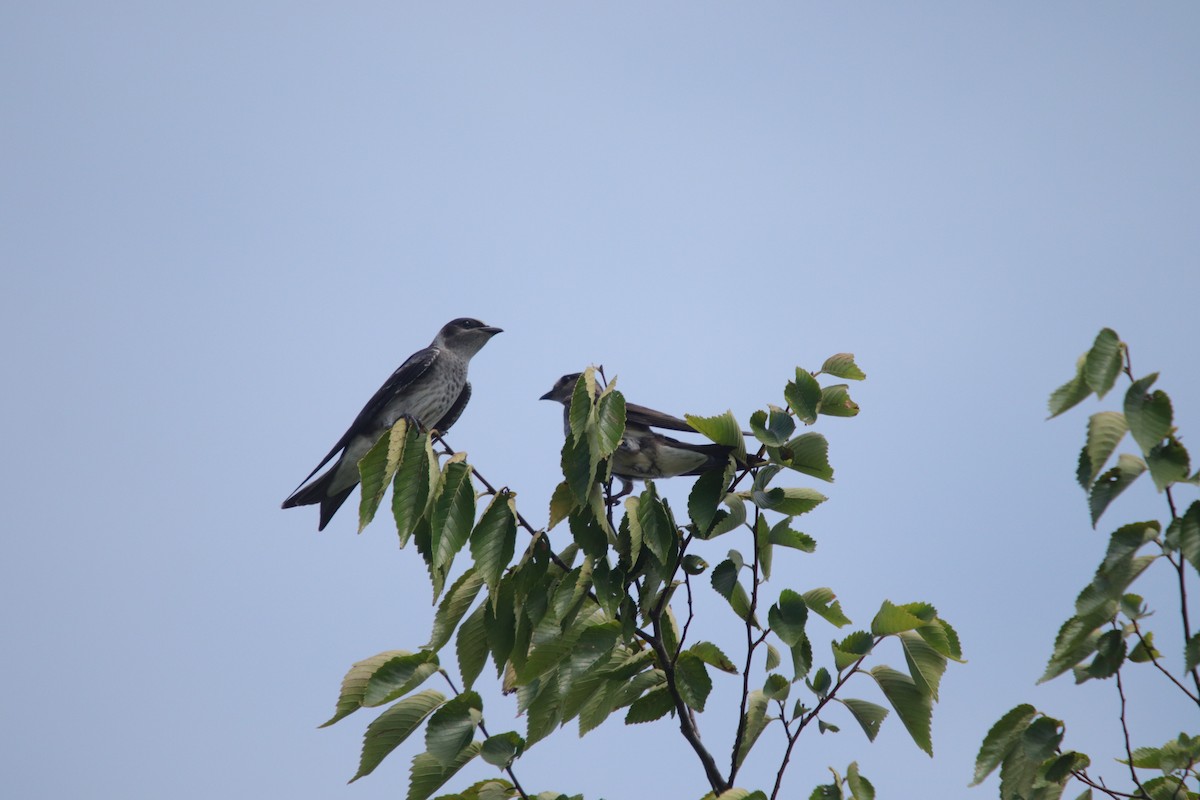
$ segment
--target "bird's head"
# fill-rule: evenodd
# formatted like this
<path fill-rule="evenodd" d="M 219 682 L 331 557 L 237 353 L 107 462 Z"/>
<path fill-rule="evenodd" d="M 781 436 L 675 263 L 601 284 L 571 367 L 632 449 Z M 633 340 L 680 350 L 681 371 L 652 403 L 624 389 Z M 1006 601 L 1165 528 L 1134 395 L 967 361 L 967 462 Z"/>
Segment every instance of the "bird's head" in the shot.
<path fill-rule="evenodd" d="M 551 400 L 559 402 L 565 406 L 569 406 L 571 402 L 575 387 L 582 373 L 573 373 L 564 375 L 557 380 L 551 390 L 539 398 L 541 400 Z"/>
<path fill-rule="evenodd" d="M 433 342 L 434 346 L 450 349 L 468 358 L 476 353 L 495 335 L 502 332 L 501 328 L 489 326 L 478 319 L 463 317 L 452 320 L 442 327 Z"/>

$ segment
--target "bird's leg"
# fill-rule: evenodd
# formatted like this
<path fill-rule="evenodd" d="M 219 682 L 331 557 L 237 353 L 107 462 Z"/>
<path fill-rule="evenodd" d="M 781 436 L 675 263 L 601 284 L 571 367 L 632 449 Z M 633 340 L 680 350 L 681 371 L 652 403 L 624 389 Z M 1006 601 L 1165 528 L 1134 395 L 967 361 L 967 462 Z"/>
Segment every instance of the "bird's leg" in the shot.
<path fill-rule="evenodd" d="M 620 499 L 631 493 L 633 488 L 632 481 L 622 478 L 622 490 L 616 495 L 609 494 L 607 502 L 610 506 L 619 503 Z"/>

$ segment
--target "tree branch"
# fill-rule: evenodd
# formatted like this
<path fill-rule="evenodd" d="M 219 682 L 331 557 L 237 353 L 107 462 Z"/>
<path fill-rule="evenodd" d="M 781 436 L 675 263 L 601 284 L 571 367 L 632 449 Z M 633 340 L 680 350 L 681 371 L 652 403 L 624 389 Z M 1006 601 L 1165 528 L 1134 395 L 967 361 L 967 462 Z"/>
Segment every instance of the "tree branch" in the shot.
<path fill-rule="evenodd" d="M 515 789 L 523 800 L 529 800 L 529 796 L 521 786 L 510 764 L 510 765 L 504 768 L 504 772 L 508 775 Z M 460 692 L 444 668 L 437 670 L 442 676 L 450 687 L 455 696 L 459 696 Z M 477 726 L 480 731 L 485 738 L 490 738 L 490 736 L 482 719 L 481 719 Z"/>

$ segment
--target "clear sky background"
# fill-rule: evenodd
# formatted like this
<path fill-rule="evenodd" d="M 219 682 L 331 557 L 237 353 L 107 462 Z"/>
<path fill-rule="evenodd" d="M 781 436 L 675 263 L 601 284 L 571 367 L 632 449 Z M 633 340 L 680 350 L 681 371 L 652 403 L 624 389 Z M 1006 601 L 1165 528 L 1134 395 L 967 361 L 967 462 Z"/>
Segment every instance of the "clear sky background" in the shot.
<path fill-rule="evenodd" d="M 562 442 L 560 409 L 536 400 L 563 373 L 601 362 L 633 401 L 675 413 L 750 412 L 775 401 L 797 364 L 813 370 L 835 351 L 853 351 L 870 379 L 854 388 L 860 418 L 820 421 L 839 478 L 801 527 L 821 543 L 817 555 L 779 557 L 773 589 L 832 586 L 857 624 L 866 626 L 881 600 L 928 600 L 960 631 L 969 664 L 949 669 L 933 721 L 935 759 L 922 755 L 893 716 L 873 746 L 846 716 L 839 735 L 807 735 L 785 785 L 797 797 L 855 758 L 884 798 L 995 797 L 994 785 L 967 790 L 978 742 L 1000 714 L 1026 699 L 1068 721 L 1068 744 L 1100 756 L 1100 772 L 1119 781 L 1116 695 L 1112 684 L 1035 686 L 1058 630 L 1118 523 L 1166 513 L 1145 478 L 1093 532 L 1073 473 L 1090 403 L 1065 418 L 1045 423 L 1045 401 L 1103 325 L 1130 341 L 1137 372 L 1159 371 L 1193 455 L 1200 455 L 1200 385 L 1196 357 L 1200 280 L 1200 8 L 1194 4 L 273 3 L 35 2 L 0 7 L 0 215 L 5 541 L 0 577 L 4 645 L 0 783 L 11 798 L 397 798 L 421 741 L 409 741 L 373 775 L 348 787 L 369 710 L 322 731 L 348 664 L 381 650 L 422 644 L 432 615 L 427 578 L 415 550 L 399 551 L 384 519 L 359 536 L 346 509 L 319 535 L 315 509 L 278 509 L 387 375 L 452 317 L 469 314 L 506 329 L 472 362 L 473 401 L 449 439 L 492 481 L 516 488 L 523 513 L 543 522 Z M 708 786 L 673 723 L 626 728 L 616 719 L 580 741 L 572 727 L 535 747 L 517 766 L 524 786 L 619 798 L 700 797 Z M 1133 681 L 1134 735 L 1148 745 L 1195 728 L 1195 716 L 1149 682 Z M 735 680 L 722 678 L 702 727 L 714 750 L 726 752 Z M 773 779 L 779 732 L 768 730 L 742 776 L 751 788 Z M 705 594 L 706 638 L 736 643 L 732 614 Z M 1170 659 L 1180 651 L 1168 593 L 1148 593 Z M 510 700 L 486 695 L 492 729 L 523 727 Z M 817 620 L 809 630 L 822 657 L 836 631 Z M 726 537 L 705 553 L 714 564 L 734 542 Z M 495 773 L 479 764 L 451 787 Z M 689 485 L 661 484 L 679 503 Z"/>

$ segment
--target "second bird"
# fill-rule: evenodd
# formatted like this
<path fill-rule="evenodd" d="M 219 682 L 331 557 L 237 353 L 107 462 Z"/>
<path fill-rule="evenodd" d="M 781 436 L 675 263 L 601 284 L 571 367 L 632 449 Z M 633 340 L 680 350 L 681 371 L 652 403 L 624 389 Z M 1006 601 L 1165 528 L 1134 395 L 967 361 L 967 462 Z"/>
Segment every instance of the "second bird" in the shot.
<path fill-rule="evenodd" d="M 431 344 L 410 356 L 388 379 L 363 408 L 348 429 L 314 470 L 282 504 L 283 508 L 320 503 L 319 531 L 323 529 L 359 482 L 358 462 L 384 433 L 403 417 L 414 420 L 425 430 L 435 429 L 443 433 L 458 419 L 470 398 L 471 388 L 467 375 L 469 361 L 500 329 L 471 318 L 458 318 L 443 326 Z M 314 481 L 308 481 L 340 452 L 340 456 L 330 469 Z"/>
<path fill-rule="evenodd" d="M 698 475 L 724 463 L 734 448 L 718 444 L 691 444 L 656 432 L 651 428 L 660 428 L 684 432 L 697 433 L 695 429 L 683 419 L 645 407 L 627 402 L 625 435 L 611 459 L 612 474 L 622 480 L 623 489 L 616 497 L 624 496 L 632 490 L 632 480 L 639 480 Z M 551 390 L 542 396 L 540 400 L 554 400 L 564 405 L 564 434 L 570 436 L 570 406 L 574 390 L 581 373 L 571 373 L 558 379 Z"/>

